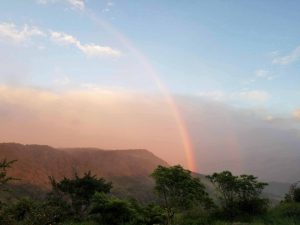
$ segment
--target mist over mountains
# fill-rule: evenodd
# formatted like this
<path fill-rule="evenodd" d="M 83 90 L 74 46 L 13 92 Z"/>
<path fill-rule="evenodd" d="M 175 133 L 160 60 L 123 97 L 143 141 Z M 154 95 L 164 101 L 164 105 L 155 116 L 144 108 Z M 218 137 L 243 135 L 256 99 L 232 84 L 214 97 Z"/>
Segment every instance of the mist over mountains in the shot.
<path fill-rule="evenodd" d="M 148 149 L 156 155 L 171 164 L 181 164 L 187 168 L 186 157 L 180 133 L 171 110 L 165 100 L 160 95 L 140 94 L 124 90 L 104 90 L 95 88 L 59 93 L 49 90 L 43 90 L 32 88 L 14 88 L 7 86 L 0 86 L 0 133 L 3 142 L 9 142 L 45 144 L 64 147 L 73 146 L 94 146 L 106 149 Z M 174 100 L 182 117 L 182 122 L 187 128 L 194 150 L 197 172 L 205 174 L 227 169 L 237 173 L 251 173 L 267 181 L 292 182 L 299 180 L 300 166 L 300 122 L 296 117 L 283 117 L 258 108 L 254 110 L 238 108 L 228 104 L 227 102 L 208 99 L 200 96 L 196 97 L 182 96 L 176 95 Z"/>
<path fill-rule="evenodd" d="M 299 122 L 295 119 L 272 118 L 267 112 L 244 110 L 228 106 L 220 102 L 213 102 L 192 98 L 188 100 L 185 98 L 179 101 L 189 129 L 194 146 L 198 170 L 205 174 L 226 169 L 230 170 L 238 174 L 244 173 L 253 174 L 267 181 L 294 182 L 299 180 L 300 168 L 300 141 Z"/>

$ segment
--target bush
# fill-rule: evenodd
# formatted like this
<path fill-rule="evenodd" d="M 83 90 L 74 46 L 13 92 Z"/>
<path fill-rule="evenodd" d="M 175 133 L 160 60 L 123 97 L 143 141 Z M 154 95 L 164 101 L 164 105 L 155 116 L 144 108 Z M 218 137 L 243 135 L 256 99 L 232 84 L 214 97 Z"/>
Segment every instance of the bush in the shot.
<path fill-rule="evenodd" d="M 70 211 L 68 207 L 61 200 L 57 199 L 53 200 L 37 201 L 27 198 L 24 198 L 16 203 L 9 206 L 2 210 L 2 215 L 0 218 L 0 224 L 12 225 L 16 224 L 21 225 L 44 225 L 50 224 L 54 225 L 64 221 L 70 216 Z"/>
<path fill-rule="evenodd" d="M 197 209 L 195 206 L 195 208 L 188 210 L 177 215 L 175 219 L 176 223 L 174 224 L 183 225 L 204 225 L 211 224 L 212 222 L 209 212 L 197 207 Z"/>
<path fill-rule="evenodd" d="M 131 224 L 136 224 L 134 223 L 137 219 L 138 221 L 138 216 L 135 210 L 132 206 L 129 201 L 119 199 L 114 197 L 108 196 L 102 193 L 96 193 L 93 199 L 90 214 L 94 220 L 98 222 L 99 224 L 108 225 Z"/>
<path fill-rule="evenodd" d="M 276 217 L 289 218 L 299 219 L 300 221 L 300 203 L 282 203 L 277 206 L 271 211 L 272 215 Z"/>

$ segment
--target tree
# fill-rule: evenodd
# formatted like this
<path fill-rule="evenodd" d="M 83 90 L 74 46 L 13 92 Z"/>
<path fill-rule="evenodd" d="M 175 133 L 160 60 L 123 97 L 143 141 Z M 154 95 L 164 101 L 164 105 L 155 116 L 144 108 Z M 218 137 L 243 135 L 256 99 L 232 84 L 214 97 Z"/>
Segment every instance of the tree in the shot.
<path fill-rule="evenodd" d="M 166 218 L 165 217 L 163 209 L 159 206 L 154 204 L 151 204 L 143 208 L 142 215 L 143 224 L 148 225 L 159 224 L 163 224 Z"/>
<path fill-rule="evenodd" d="M 221 206 L 225 215 L 231 218 L 231 219 L 238 214 L 246 214 L 253 215 L 258 214 L 264 211 L 268 205 L 268 201 L 260 197 L 263 189 L 268 184 L 261 182 L 257 181 L 257 177 L 250 175 L 245 175 L 235 176 L 229 171 L 224 171 L 220 173 L 215 173 L 207 178 L 215 185 L 217 193 L 219 194 L 219 198 Z"/>
<path fill-rule="evenodd" d="M 135 211 L 136 212 L 135 214 L 137 215 L 135 219 L 135 224 L 140 225 L 144 225 L 163 224 L 166 220 L 166 218 L 164 209 L 158 205 L 153 203 L 151 203 L 147 205 L 141 205 L 136 199 L 132 198 L 130 198 L 129 201 L 131 206 Z"/>
<path fill-rule="evenodd" d="M 203 205 L 209 201 L 209 198 L 204 186 L 199 179 L 192 176 L 190 171 L 183 168 L 179 165 L 171 167 L 158 166 L 155 170 L 151 175 L 155 181 L 155 190 L 159 197 L 162 199 L 164 207 L 165 207 L 167 216 L 167 224 L 172 224 L 176 208 L 177 209 L 183 210 L 189 208 L 195 204 L 199 204 Z"/>
<path fill-rule="evenodd" d="M 98 178 L 94 175 L 91 175 L 90 170 L 87 174 L 86 172 L 83 177 L 79 177 L 76 173 L 74 179 L 64 178 L 61 182 L 57 183 L 54 178 L 50 177 L 51 182 L 53 190 L 53 194 L 56 195 L 67 198 L 67 200 L 70 204 L 73 211 L 79 218 L 85 214 L 87 210 L 91 203 L 93 197 L 96 192 L 103 193 L 109 193 L 113 185 L 109 181 L 108 183 L 102 178 Z"/>
<path fill-rule="evenodd" d="M 69 209 L 67 205 L 61 200 L 56 200 L 55 202 L 47 200 L 35 200 L 28 198 L 22 198 L 15 202 L 6 206 L 0 216 L 0 224 L 13 225 L 17 224 L 28 225 L 57 225 L 64 221 L 68 218 Z"/>
<path fill-rule="evenodd" d="M 237 182 L 238 177 L 237 176 L 233 176 L 231 172 L 229 171 L 224 171 L 220 173 L 215 173 L 211 176 L 207 176 L 208 179 L 215 185 L 216 189 L 219 194 L 219 198 L 221 205 L 225 208 L 230 208 L 235 199 L 236 196 L 235 196 L 238 191 L 238 187 Z"/>
<path fill-rule="evenodd" d="M 7 169 L 10 168 L 13 163 L 17 161 L 16 160 L 8 161 L 6 160 L 8 159 L 5 159 L 0 162 L 0 190 L 6 190 L 5 187 L 5 186 L 8 182 L 12 180 L 16 180 L 16 178 L 11 177 L 7 175 Z"/>
<path fill-rule="evenodd" d="M 294 201 L 300 203 L 300 188 L 296 188 L 294 191 Z"/>
<path fill-rule="evenodd" d="M 285 195 L 285 202 L 300 202 L 300 187 L 298 187 L 298 185 L 300 182 L 295 182 L 297 183 L 292 184 L 290 187 L 289 193 Z"/>
<path fill-rule="evenodd" d="M 11 168 L 11 166 L 16 160 L 7 161 L 7 159 L 2 159 L 4 160 L 0 161 L 0 191 L 8 191 L 8 189 L 6 187 L 7 183 L 8 183 L 13 180 L 19 180 L 17 179 L 7 175 L 7 169 Z M 0 209 L 1 211 L 4 204 L 1 200 L 0 202 Z"/>
<path fill-rule="evenodd" d="M 94 220 L 98 222 L 99 224 L 108 225 L 134 224 L 141 224 L 140 222 L 138 223 L 138 215 L 130 201 L 124 200 L 111 196 L 109 196 L 103 193 L 96 193 L 93 198 L 90 214 Z"/>

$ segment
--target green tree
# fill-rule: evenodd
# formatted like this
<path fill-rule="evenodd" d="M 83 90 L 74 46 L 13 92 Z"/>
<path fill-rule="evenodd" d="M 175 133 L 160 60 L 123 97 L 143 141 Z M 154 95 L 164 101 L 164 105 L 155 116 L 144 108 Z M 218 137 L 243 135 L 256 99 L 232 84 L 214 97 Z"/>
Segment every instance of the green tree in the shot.
<path fill-rule="evenodd" d="M 236 196 L 237 191 L 238 193 L 238 184 L 237 180 L 238 178 L 237 176 L 233 176 L 231 172 L 229 171 L 224 171 L 220 173 L 215 173 L 211 176 L 207 176 L 208 179 L 215 185 L 216 189 L 219 194 L 219 198 L 220 202 L 224 209 L 225 208 L 230 208 L 235 200 Z"/>
<path fill-rule="evenodd" d="M 137 216 L 135 221 L 137 225 L 147 225 L 160 224 L 164 224 L 164 221 L 166 221 L 165 210 L 158 205 L 152 203 L 145 206 L 138 203 L 138 201 L 134 199 L 129 199 L 130 203 L 136 212 L 136 214 Z"/>
<path fill-rule="evenodd" d="M 155 191 L 161 199 L 166 210 L 167 224 L 172 224 L 174 218 L 175 210 L 184 210 L 190 208 L 195 204 L 204 205 L 210 200 L 204 186 L 201 182 L 199 178 L 193 177 L 190 171 L 185 169 L 179 165 L 171 167 L 158 166 L 155 170 L 151 175 L 155 181 Z"/>
<path fill-rule="evenodd" d="M 98 178 L 94 175 L 91 175 L 90 171 L 82 176 L 84 177 L 79 177 L 76 173 L 74 179 L 65 178 L 58 183 L 56 182 L 54 178 L 50 177 L 51 182 L 52 184 L 53 192 L 52 194 L 66 199 L 67 202 L 69 202 L 74 213 L 80 218 L 85 215 L 93 197 L 96 192 L 105 193 L 109 193 L 113 185 L 109 182 L 107 182 L 102 178 Z"/>
<path fill-rule="evenodd" d="M 15 160 L 7 161 L 7 159 L 2 159 L 4 160 L 0 161 L 0 191 L 8 191 L 7 187 L 6 187 L 9 182 L 13 180 L 19 180 L 17 179 L 12 177 L 7 174 L 7 170 L 12 167 L 10 166 L 17 161 Z M 0 213 L 2 213 L 2 209 L 6 203 L 0 200 Z"/>
<path fill-rule="evenodd" d="M 294 192 L 294 201 L 300 203 L 300 188 L 296 188 Z"/>
<path fill-rule="evenodd" d="M 219 173 L 215 173 L 212 175 L 207 177 L 215 186 L 218 194 L 221 206 L 225 215 L 232 219 L 238 214 L 241 215 L 245 214 L 249 215 L 253 215 L 261 213 L 267 209 L 268 203 L 266 199 L 261 198 L 261 194 L 263 190 L 267 183 L 259 182 L 255 176 L 251 175 L 245 175 L 235 176 L 229 171 L 224 171 Z"/>
<path fill-rule="evenodd" d="M 300 203 L 300 187 L 298 187 L 298 185 L 300 182 L 297 182 L 293 184 L 290 187 L 289 194 L 288 192 L 285 196 L 285 202 L 296 202 Z"/>
<path fill-rule="evenodd" d="M 23 198 L 12 204 L 6 206 L 2 214 L 2 218 L 0 220 L 0 224 L 5 224 L 9 225 L 11 224 L 16 225 L 14 224 L 23 225 L 48 225 L 52 224 L 53 225 L 60 224 L 67 219 L 69 211 L 69 207 L 60 200 L 53 201 L 45 200 L 41 201 L 35 200 L 28 198 Z"/>
<path fill-rule="evenodd" d="M 94 220 L 100 224 L 107 225 L 113 225 L 138 224 L 142 223 L 137 223 L 138 215 L 133 206 L 129 201 L 116 198 L 117 197 L 109 196 L 103 193 L 96 193 L 93 199 L 90 214 Z"/>
<path fill-rule="evenodd" d="M 6 190 L 5 186 L 8 182 L 12 180 L 16 180 L 16 178 L 11 177 L 7 175 L 7 171 L 16 160 L 8 161 L 5 159 L 0 162 L 0 190 Z"/>
<path fill-rule="evenodd" d="M 162 208 L 160 206 L 153 204 L 151 204 L 147 206 L 143 209 L 143 222 L 145 225 L 162 224 L 165 220 L 166 219 Z"/>

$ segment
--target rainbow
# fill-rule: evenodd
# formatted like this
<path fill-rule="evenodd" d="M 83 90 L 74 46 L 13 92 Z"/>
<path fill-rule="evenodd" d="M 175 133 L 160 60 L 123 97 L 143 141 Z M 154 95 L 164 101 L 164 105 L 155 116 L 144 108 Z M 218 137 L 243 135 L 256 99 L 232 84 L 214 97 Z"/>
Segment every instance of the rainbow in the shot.
<path fill-rule="evenodd" d="M 186 159 L 186 163 L 189 170 L 193 171 L 197 170 L 193 148 L 192 143 L 187 127 L 178 107 L 174 99 L 167 88 L 161 80 L 158 72 L 154 68 L 146 57 L 121 33 L 119 32 L 110 24 L 101 19 L 90 10 L 86 8 L 85 14 L 97 24 L 111 33 L 136 57 L 138 61 L 145 69 L 151 77 L 160 91 L 169 107 L 171 113 L 174 119 L 180 135 L 185 155 Z"/>

